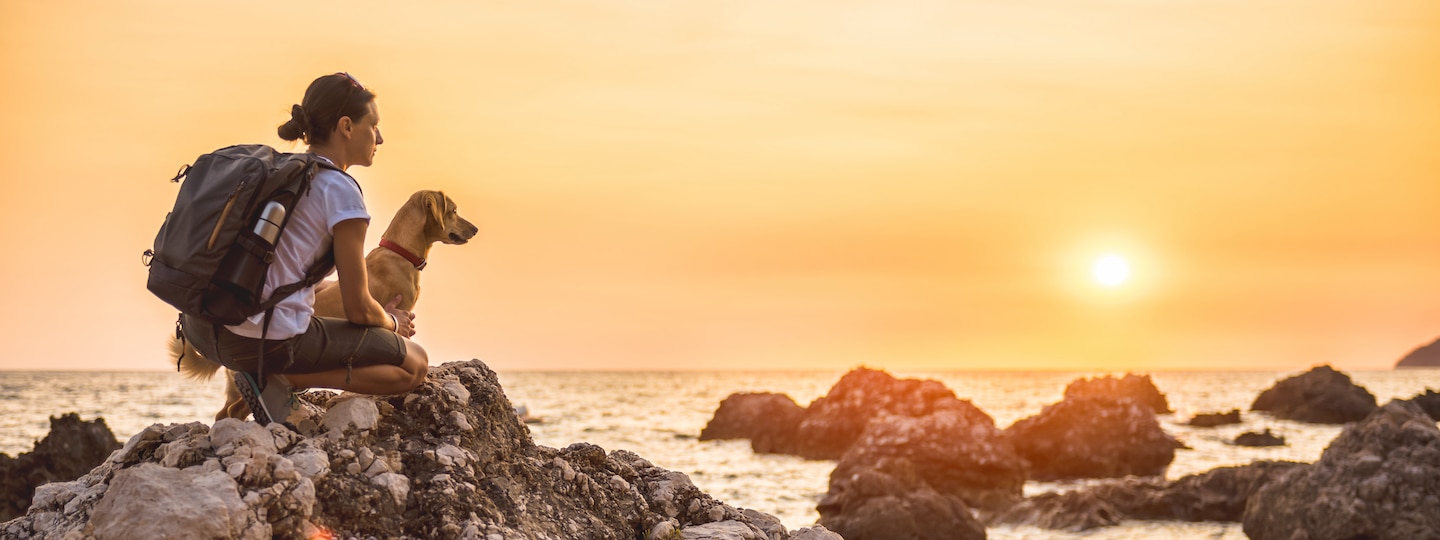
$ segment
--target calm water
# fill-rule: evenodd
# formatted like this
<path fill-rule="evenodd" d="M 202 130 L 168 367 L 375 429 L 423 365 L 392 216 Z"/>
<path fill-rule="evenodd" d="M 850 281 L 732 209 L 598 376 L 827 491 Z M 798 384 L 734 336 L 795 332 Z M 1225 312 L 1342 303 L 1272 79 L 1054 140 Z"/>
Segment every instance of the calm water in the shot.
<path fill-rule="evenodd" d="M 688 473 L 697 486 L 734 506 L 752 508 L 779 516 L 792 529 L 815 522 L 814 505 L 825 493 L 832 462 L 753 454 L 746 441 L 697 442 L 695 438 L 722 399 L 734 392 L 773 391 L 786 393 L 803 405 L 824 394 L 844 372 L 588 373 L 510 372 L 499 375 L 512 402 L 525 405 L 545 423 L 530 425 L 536 443 L 559 448 L 583 440 L 608 449 L 630 449 L 660 466 Z M 0 372 L 0 451 L 13 455 L 28 450 L 48 429 L 48 415 L 75 410 L 87 419 L 102 415 L 121 440 L 153 423 L 208 421 L 222 401 L 219 382 L 193 383 L 174 373 Z M 1165 428 L 1193 448 L 1179 451 L 1167 475 L 1171 479 L 1220 466 L 1242 464 L 1261 459 L 1316 460 L 1340 427 L 1302 424 L 1245 413 L 1242 425 L 1203 429 L 1178 424 L 1195 413 L 1246 409 L 1260 391 L 1297 372 L 1158 372 L 1151 375 L 1177 413 L 1160 417 Z M 1075 379 L 1104 373 L 1027 372 L 927 373 L 894 372 L 895 376 L 936 378 L 991 415 L 1002 428 L 1061 399 L 1065 384 Z M 1245 539 L 1238 524 L 1196 524 L 1169 522 L 1130 522 L 1123 526 L 1080 534 L 1025 528 L 991 528 L 988 535 L 993 539 L 1066 538 L 1107 539 Z M 1440 369 L 1349 373 L 1383 403 L 1393 398 L 1408 398 L 1429 388 L 1440 388 Z M 1224 444 L 1237 434 L 1269 428 L 1285 436 L 1290 446 L 1275 448 L 1246 448 Z M 1073 487 L 1060 484 L 1031 484 L 1026 491 L 1035 492 Z"/>

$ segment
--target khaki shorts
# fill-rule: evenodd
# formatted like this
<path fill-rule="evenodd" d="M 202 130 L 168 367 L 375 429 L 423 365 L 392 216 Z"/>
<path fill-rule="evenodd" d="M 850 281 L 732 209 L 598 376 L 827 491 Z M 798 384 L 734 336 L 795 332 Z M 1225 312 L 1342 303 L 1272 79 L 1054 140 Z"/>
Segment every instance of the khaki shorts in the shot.
<path fill-rule="evenodd" d="M 407 353 L 405 340 L 395 333 L 383 328 L 357 325 L 340 318 L 312 317 L 307 332 L 284 340 L 264 340 L 264 373 L 312 373 L 377 365 L 401 365 Z M 233 370 L 253 373 L 257 371 L 261 340 L 236 335 L 225 328 L 196 317 L 183 315 L 182 326 L 186 340 L 207 359 Z"/>

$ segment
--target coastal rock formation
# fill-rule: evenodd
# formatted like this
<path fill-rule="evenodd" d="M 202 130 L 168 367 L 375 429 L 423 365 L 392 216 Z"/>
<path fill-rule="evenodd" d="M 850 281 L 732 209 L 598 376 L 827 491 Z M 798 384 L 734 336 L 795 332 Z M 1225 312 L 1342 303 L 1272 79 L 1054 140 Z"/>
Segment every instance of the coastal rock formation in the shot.
<path fill-rule="evenodd" d="M 1154 384 L 1149 375 L 1137 375 L 1128 373 L 1122 378 L 1107 376 L 1090 379 L 1079 379 L 1070 383 L 1064 391 L 1064 399 L 1099 398 L 1124 399 L 1132 399 L 1148 407 L 1156 414 L 1166 414 L 1172 412 L 1165 396 Z"/>
<path fill-rule="evenodd" d="M 1126 519 L 1147 520 L 1212 521 L 1240 522 L 1248 501 L 1263 486 L 1289 472 L 1308 465 L 1291 462 L 1260 461 L 1244 466 L 1219 468 L 1167 483 L 1161 479 L 1129 477 L 1110 481 L 1088 488 L 1059 494 L 1047 493 L 1028 498 L 1013 507 L 988 514 L 985 522 L 992 524 L 1028 525 L 1054 529 L 1078 531 L 1115 525 Z"/>
<path fill-rule="evenodd" d="M 839 459 L 864 431 L 870 420 L 882 414 L 906 417 L 921 417 L 941 409 L 962 409 L 969 406 L 969 402 L 958 400 L 952 390 L 935 380 L 897 379 L 885 372 L 866 368 L 858 368 L 844 375 L 829 391 L 826 396 L 817 399 L 807 407 L 794 435 L 793 447 L 796 455 L 810 459 Z"/>
<path fill-rule="evenodd" d="M 1215 427 L 1225 425 L 1239 424 L 1242 422 L 1240 410 L 1236 409 L 1226 413 L 1204 413 L 1195 415 L 1187 424 L 1194 427 Z"/>
<path fill-rule="evenodd" d="M 1308 538 L 1362 538 L 1384 540 L 1435 538 L 1440 528 L 1440 473 L 1440 432 L 1435 421 L 1414 403 L 1395 400 L 1343 431 L 1326 449 L 1319 461 L 1269 482 L 1250 498 L 1243 517 L 1244 532 L 1253 540 Z"/>
<path fill-rule="evenodd" d="M 1440 338 L 1428 344 L 1417 348 L 1400 359 L 1395 366 L 1397 368 L 1429 368 L 1440 367 Z"/>
<path fill-rule="evenodd" d="M 736 393 L 724 399 L 699 436 L 700 441 L 720 439 L 750 439 L 752 450 L 758 453 L 794 453 L 794 435 L 805 411 L 787 395 L 775 393 Z"/>
<path fill-rule="evenodd" d="M 1145 476 L 1162 475 L 1173 460 L 1175 450 L 1184 446 L 1164 431 L 1149 406 L 1130 399 L 1084 397 L 1066 399 L 1059 403 L 1045 407 L 1039 415 L 1020 420 L 1005 430 L 1006 435 L 1012 440 L 1018 453 L 1027 461 L 1031 479 L 1044 480 L 1117 477 L 1130 475 Z"/>
<path fill-rule="evenodd" d="M 901 459 L 890 463 L 880 463 L 874 468 L 865 468 L 845 479 L 843 490 L 832 489 L 819 505 L 820 524 L 850 540 L 931 539 L 982 540 L 986 538 L 985 529 L 961 498 L 940 493 L 930 487 L 910 461 Z M 837 478 L 832 473 L 832 486 Z"/>
<path fill-rule="evenodd" d="M 989 416 L 966 401 L 950 398 L 931 401 L 934 410 L 920 417 L 882 413 L 874 418 L 839 460 L 831 474 L 828 493 L 819 505 L 820 524 L 851 540 L 905 538 L 938 538 L 985 539 L 984 526 L 975 518 L 971 508 L 1004 508 L 1021 499 L 1026 476 L 1025 465 L 1011 444 Z"/>
<path fill-rule="evenodd" d="M 1251 406 L 1251 410 L 1266 411 L 1279 418 L 1305 422 L 1327 424 L 1341 424 L 1361 420 L 1376 409 L 1376 399 L 1369 391 L 1353 383 L 1349 376 L 1323 364 L 1303 374 L 1282 380 L 1260 394 Z"/>
<path fill-rule="evenodd" d="M 78 480 L 41 485 L 26 515 L 0 526 L 0 538 L 298 538 L 302 537 L 655 539 L 692 538 L 785 540 L 791 537 L 771 516 L 735 509 L 698 490 L 685 474 L 659 468 L 631 452 L 578 443 L 560 450 L 536 445 L 501 389 L 494 372 L 477 360 L 432 367 L 426 382 L 409 394 L 397 396 L 334 395 L 324 399 L 320 415 L 297 423 L 306 434 L 296 434 L 275 423 L 268 426 L 228 419 L 213 424 L 152 425 L 129 439 L 125 446 Z M 810 530 L 803 537 L 823 540 L 825 531 Z"/>
<path fill-rule="evenodd" d="M 1286 446 L 1285 437 L 1276 435 L 1267 428 L 1262 432 L 1247 432 L 1237 436 L 1233 443 L 1238 446 L 1259 447 Z"/>
<path fill-rule="evenodd" d="M 974 508 L 1006 507 L 1021 499 L 1026 478 L 1025 465 L 1008 439 L 994 425 L 991 417 L 965 402 L 964 407 L 938 411 L 922 417 L 881 416 L 873 420 L 859 439 L 841 458 L 832 472 L 827 500 L 854 500 L 847 493 L 851 479 L 865 471 L 875 471 L 898 479 L 913 477 L 920 485 L 913 488 L 929 488 L 943 495 L 958 497 L 968 506 Z"/>
<path fill-rule="evenodd" d="M 1409 400 L 1419 406 L 1432 418 L 1440 423 L 1440 394 L 1431 389 L 1427 388 L 1425 393 L 1417 395 Z"/>
<path fill-rule="evenodd" d="M 120 444 L 101 417 L 87 423 L 74 413 L 68 413 L 58 417 L 50 417 L 51 431 L 27 453 L 22 453 L 14 458 L 0 453 L 0 521 L 7 521 L 25 513 L 37 486 L 50 482 L 60 482 L 73 480 L 86 473 L 106 459 Z"/>

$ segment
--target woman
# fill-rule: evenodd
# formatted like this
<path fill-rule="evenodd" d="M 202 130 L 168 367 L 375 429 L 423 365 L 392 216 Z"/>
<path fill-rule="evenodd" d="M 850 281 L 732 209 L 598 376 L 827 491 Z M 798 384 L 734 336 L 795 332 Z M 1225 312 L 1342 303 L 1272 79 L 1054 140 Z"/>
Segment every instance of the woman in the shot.
<path fill-rule="evenodd" d="M 184 316 L 184 333 L 202 355 L 236 371 L 235 382 L 259 424 L 285 420 L 295 388 L 324 387 L 370 394 L 404 393 L 421 384 L 427 372 L 428 360 L 423 348 L 408 339 L 415 334 L 414 313 L 382 305 L 369 295 L 364 255 L 369 218 L 358 183 L 346 173 L 322 167 L 312 181 L 310 191 L 296 203 L 267 274 L 265 296 L 278 284 L 298 282 L 308 268 L 332 248 L 346 319 L 314 317 L 315 287 L 302 289 L 275 305 L 267 330 L 262 330 L 265 314 L 258 314 L 239 325 L 217 328 L 200 318 Z M 278 128 L 279 137 L 288 141 L 304 140 L 310 153 L 344 171 L 353 166 L 371 166 L 377 147 L 383 143 L 374 94 L 345 72 L 319 77 L 307 89 L 301 104 L 292 106 L 291 119 Z M 262 334 L 265 338 L 265 383 L 255 380 Z"/>

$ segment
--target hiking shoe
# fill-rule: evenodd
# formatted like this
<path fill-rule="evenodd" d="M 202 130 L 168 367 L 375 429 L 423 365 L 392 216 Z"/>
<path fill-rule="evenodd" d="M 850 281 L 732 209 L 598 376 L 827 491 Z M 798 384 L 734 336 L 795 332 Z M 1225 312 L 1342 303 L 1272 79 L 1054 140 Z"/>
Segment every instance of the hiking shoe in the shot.
<path fill-rule="evenodd" d="M 255 421 L 262 426 L 266 426 L 272 421 L 272 417 L 261 396 L 261 392 L 254 376 L 249 373 L 236 371 L 233 376 L 235 385 L 251 412 Z"/>
<path fill-rule="evenodd" d="M 294 389 L 282 375 L 267 375 L 265 388 L 261 392 L 253 374 L 238 371 L 235 375 L 235 383 L 246 403 L 250 408 L 256 422 L 264 426 L 273 421 L 284 423 L 299 400 L 294 397 Z"/>

